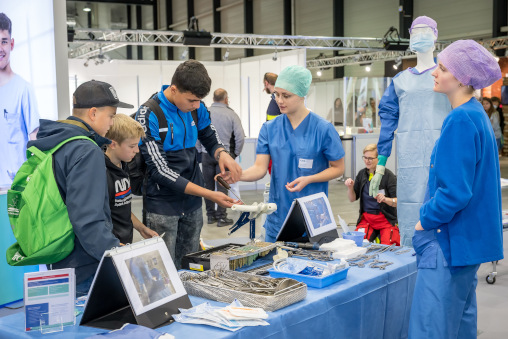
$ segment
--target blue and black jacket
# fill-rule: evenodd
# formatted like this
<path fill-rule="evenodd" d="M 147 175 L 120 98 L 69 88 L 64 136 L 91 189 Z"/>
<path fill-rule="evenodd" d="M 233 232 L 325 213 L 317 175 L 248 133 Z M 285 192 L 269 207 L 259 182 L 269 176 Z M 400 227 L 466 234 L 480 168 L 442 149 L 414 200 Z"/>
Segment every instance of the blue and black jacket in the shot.
<path fill-rule="evenodd" d="M 168 86 L 164 85 L 160 91 L 152 97 L 160 105 L 167 121 L 168 128 L 165 140 L 161 140 L 160 135 L 161 130 L 156 114 L 146 106 L 142 105 L 136 114 L 136 119 L 142 126 L 147 136 L 141 140 L 139 147 L 147 167 L 148 179 L 145 210 L 150 213 L 173 216 L 191 212 L 202 207 L 202 197 L 188 195 L 184 193 L 186 186 L 190 182 L 204 187 L 203 177 L 197 161 L 197 150 L 195 146 L 198 138 L 209 154 L 214 154 L 219 147 L 224 147 L 210 120 L 210 114 L 203 102 L 197 110 L 198 126 L 196 126 L 191 112 L 182 112 L 166 98 L 163 92 Z"/>

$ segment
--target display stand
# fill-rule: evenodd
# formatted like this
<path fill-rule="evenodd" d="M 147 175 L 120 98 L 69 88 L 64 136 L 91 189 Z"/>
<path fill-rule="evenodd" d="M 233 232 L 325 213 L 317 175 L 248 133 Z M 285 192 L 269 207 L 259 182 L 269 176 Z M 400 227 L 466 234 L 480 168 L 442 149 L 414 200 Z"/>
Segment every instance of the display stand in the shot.
<path fill-rule="evenodd" d="M 307 197 L 295 199 L 281 228 L 276 239 L 277 241 L 294 242 L 312 242 L 323 243 L 332 241 L 339 237 L 328 200 L 324 193 L 319 193 Z M 314 217 L 315 211 L 308 209 L 307 203 L 314 201 L 321 201 L 321 198 L 324 202 L 324 209 L 321 214 L 326 216 L 330 222 L 325 225 L 320 226 L 316 224 Z"/>
<path fill-rule="evenodd" d="M 25 273 L 38 271 L 39 266 L 17 266 L 19 267 L 10 266 L 5 259 L 5 254 L 8 247 L 17 241 L 13 234 L 7 212 L 7 195 L 4 193 L 0 193 L 0 252 L 3 256 L 0 262 L 0 280 L 2 283 L 2 291 L 0 294 L 0 305 L 8 304 L 18 300 L 23 299 L 23 278 Z"/>
<path fill-rule="evenodd" d="M 125 323 L 136 324 L 151 328 L 155 328 L 167 325 L 173 321 L 171 315 L 179 313 L 179 308 L 191 309 L 192 305 L 180 279 L 163 239 L 158 237 L 106 252 L 102 259 L 92 285 L 80 325 L 112 330 L 121 328 Z"/>
<path fill-rule="evenodd" d="M 39 319 L 40 327 L 40 332 L 43 334 L 53 333 L 58 332 L 62 332 L 64 327 L 62 317 L 59 313 L 42 313 L 40 316 L 40 321 Z M 48 319 L 52 319 L 52 323 L 50 324 Z"/>

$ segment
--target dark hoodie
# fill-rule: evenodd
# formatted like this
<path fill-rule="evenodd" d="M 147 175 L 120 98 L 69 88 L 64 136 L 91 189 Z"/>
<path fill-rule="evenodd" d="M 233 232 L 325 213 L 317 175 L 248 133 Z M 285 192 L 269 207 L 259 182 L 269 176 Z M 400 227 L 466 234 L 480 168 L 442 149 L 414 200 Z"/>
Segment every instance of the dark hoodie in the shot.
<path fill-rule="evenodd" d="M 130 182 L 128 173 L 127 172 L 126 164 L 122 162 L 122 168 L 120 168 L 114 164 L 112 162 L 107 155 L 104 155 L 107 172 L 107 176 L 109 201 L 113 225 L 113 233 L 123 244 L 132 243 L 133 237 L 133 224 L 131 218 L 131 203 L 132 195 Z"/>
<path fill-rule="evenodd" d="M 106 171 L 104 160 L 104 154 L 100 147 L 110 141 L 94 132 L 91 127 L 76 117 L 71 117 L 67 119 L 83 122 L 89 131 L 77 126 L 59 122 L 41 119 L 37 140 L 28 142 L 28 147 L 35 146 L 43 151 L 51 149 L 62 141 L 75 136 L 86 136 L 97 142 L 98 146 L 87 140 L 75 140 L 66 144 L 54 154 L 54 172 L 56 181 L 63 200 L 66 204 L 68 213 L 75 235 L 75 247 L 69 256 L 62 260 L 51 265 L 53 269 L 68 268 L 75 268 L 76 280 L 78 284 L 95 274 L 96 270 L 104 252 L 119 245 L 118 239 L 113 235 L 110 208 L 109 208 Z"/>

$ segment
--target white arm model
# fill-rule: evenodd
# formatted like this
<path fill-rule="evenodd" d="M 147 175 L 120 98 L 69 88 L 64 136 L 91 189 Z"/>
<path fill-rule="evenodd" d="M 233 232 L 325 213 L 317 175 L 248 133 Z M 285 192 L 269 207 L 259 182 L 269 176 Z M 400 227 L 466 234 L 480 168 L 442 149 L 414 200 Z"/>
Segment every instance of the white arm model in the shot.
<path fill-rule="evenodd" d="M 236 210 L 242 212 L 250 212 L 250 216 L 249 217 L 250 219 L 254 219 L 261 215 L 261 214 L 265 214 L 269 215 L 277 210 L 277 205 L 274 203 L 255 203 L 251 205 L 240 205 L 236 204 L 231 207 L 232 210 Z"/>

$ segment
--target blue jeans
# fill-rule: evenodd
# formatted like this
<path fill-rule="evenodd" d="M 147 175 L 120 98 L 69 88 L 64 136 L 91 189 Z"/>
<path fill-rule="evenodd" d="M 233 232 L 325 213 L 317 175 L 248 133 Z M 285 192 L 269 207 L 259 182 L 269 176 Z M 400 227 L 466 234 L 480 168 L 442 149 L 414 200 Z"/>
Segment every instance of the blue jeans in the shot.
<path fill-rule="evenodd" d="M 147 226 L 154 230 L 160 235 L 165 233 L 163 237 L 177 270 L 181 269 L 181 263 L 183 256 L 189 253 L 195 252 L 199 250 L 200 233 L 203 225 L 203 220 L 202 209 L 199 208 L 194 211 L 176 216 L 170 216 L 151 213 L 147 213 Z"/>
<path fill-rule="evenodd" d="M 82 296 L 88 295 L 91 285 L 95 276 L 96 275 L 91 275 L 90 277 L 81 282 L 76 285 L 76 298 L 78 298 Z"/>

